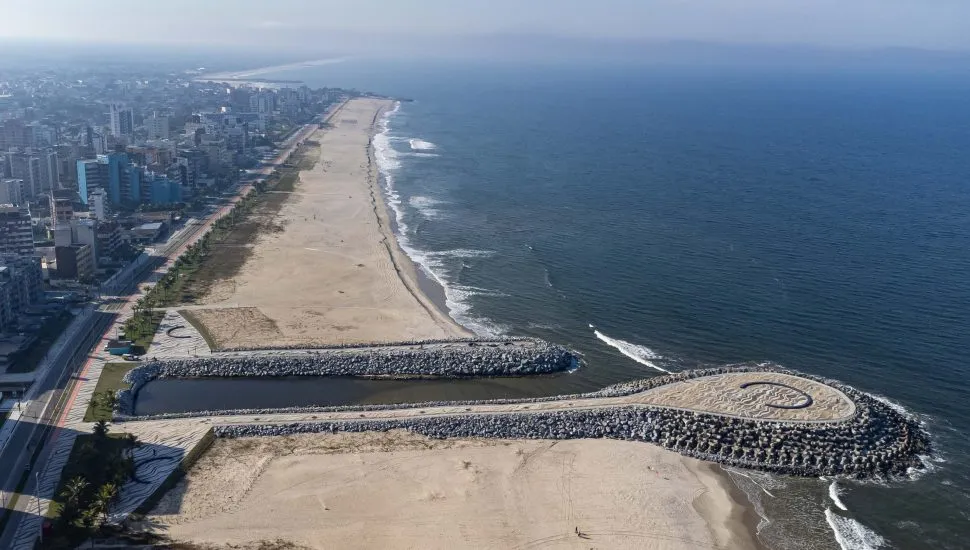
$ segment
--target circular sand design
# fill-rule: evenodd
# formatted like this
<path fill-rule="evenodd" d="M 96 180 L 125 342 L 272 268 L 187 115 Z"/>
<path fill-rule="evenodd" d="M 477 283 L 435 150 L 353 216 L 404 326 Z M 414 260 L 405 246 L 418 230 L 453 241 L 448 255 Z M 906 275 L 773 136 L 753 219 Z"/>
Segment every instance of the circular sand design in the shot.
<path fill-rule="evenodd" d="M 851 418 L 857 410 L 853 401 L 841 391 L 831 386 L 802 377 L 776 372 L 733 372 L 684 380 L 657 387 L 632 396 L 637 403 L 757 420 L 794 421 L 837 422 Z"/>

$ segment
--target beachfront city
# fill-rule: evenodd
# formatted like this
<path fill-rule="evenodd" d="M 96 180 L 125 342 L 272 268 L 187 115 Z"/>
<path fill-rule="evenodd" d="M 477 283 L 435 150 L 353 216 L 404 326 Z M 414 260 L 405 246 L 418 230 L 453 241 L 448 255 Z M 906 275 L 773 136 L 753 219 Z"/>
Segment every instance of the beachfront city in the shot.
<path fill-rule="evenodd" d="M 877 311 L 875 324 L 906 308 L 882 302 L 896 292 L 881 282 L 875 308 L 824 306 L 826 293 L 880 277 L 874 258 L 840 249 L 820 291 L 752 251 L 769 237 L 751 211 L 701 236 L 735 205 L 767 200 L 753 211 L 787 210 L 754 183 L 723 204 L 716 195 L 732 193 L 728 160 L 685 161 L 656 142 L 651 146 L 598 145 L 599 138 L 556 139 L 552 119 L 570 111 L 593 135 L 629 132 L 626 113 L 611 118 L 606 92 L 632 104 L 648 104 L 619 86 L 587 89 L 552 69 L 500 72 L 467 85 L 455 64 L 415 74 L 436 84 L 416 84 L 407 70 L 394 85 L 359 88 L 352 56 L 276 56 L 273 63 L 217 56 L 203 67 L 178 53 L 153 62 L 68 57 L 0 65 L 0 549 L 145 548 L 278 550 L 400 548 L 445 549 L 761 549 L 915 547 L 917 519 L 862 525 L 891 507 L 865 491 L 914 491 L 947 467 L 939 444 L 960 433 L 959 420 L 944 427 L 887 397 L 888 369 L 832 370 L 824 353 L 798 356 L 772 338 L 800 352 L 836 332 L 833 319 Z M 832 234 L 823 228 L 830 170 L 781 163 L 755 172 L 810 178 L 807 187 L 788 186 L 793 205 L 821 204 L 803 216 L 780 214 L 777 230 L 823 247 Z M 656 170 L 634 184 L 601 203 L 594 196 L 612 173 L 647 157 L 698 167 L 716 183 L 699 191 Z M 708 272 L 712 291 L 670 305 L 664 293 L 641 318 L 641 297 L 691 284 Z M 739 159 L 742 140 L 703 145 L 716 124 L 705 122 L 688 138 L 693 155 L 705 147 Z M 677 206 L 650 210 L 637 188 L 708 211 L 675 219 Z M 702 103 L 682 74 L 662 75 L 671 97 Z M 752 158 L 801 154 L 810 136 L 794 145 L 760 144 Z M 489 117 L 524 120 L 519 140 L 487 130 Z M 651 268 L 708 257 L 710 263 L 665 277 L 645 275 Z M 585 119 L 566 106 L 572 93 L 607 114 Z M 514 107 L 523 94 L 549 97 L 549 110 Z M 728 311 L 718 333 L 701 326 L 717 306 Z M 554 168 L 589 150 L 590 169 Z M 891 354 L 857 336 L 860 349 L 884 362 Z M 672 136 L 663 108 L 650 114 L 650 125 Z M 755 281 L 740 307 L 725 290 Z M 582 82 L 621 78 L 598 67 Z M 612 276 L 611 260 L 631 264 L 630 275 Z M 737 84 L 743 97 L 775 88 Z M 496 227 L 496 244 L 469 237 Z M 479 109 L 459 124 L 455 115 L 468 103 Z M 479 166 L 505 163 L 507 169 L 486 177 Z M 924 230 L 935 239 L 959 231 L 949 227 Z M 582 228 L 607 227 L 586 245 Z M 518 202 L 532 219 L 508 220 Z M 486 111 L 503 96 L 510 114 Z M 902 266 L 906 250 L 900 245 L 888 257 Z M 891 218 L 894 210 L 872 207 L 874 219 Z M 945 540 L 949 530 L 933 527 L 925 536 Z M 621 241 L 647 258 L 637 265 Z M 706 116 L 729 116 L 719 103 Z M 620 160 L 597 161 L 607 148 Z"/>

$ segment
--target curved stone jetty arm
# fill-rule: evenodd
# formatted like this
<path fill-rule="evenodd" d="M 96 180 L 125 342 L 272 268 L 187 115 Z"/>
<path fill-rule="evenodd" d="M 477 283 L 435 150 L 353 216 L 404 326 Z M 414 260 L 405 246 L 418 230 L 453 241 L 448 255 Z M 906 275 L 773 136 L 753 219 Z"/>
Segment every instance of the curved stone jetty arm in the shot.
<path fill-rule="evenodd" d="M 532 399 L 399 405 L 316 408 L 282 411 L 269 409 L 249 412 L 197 413 L 221 437 L 234 437 L 323 432 L 405 429 L 433 437 L 479 437 L 567 439 L 604 437 L 652 442 L 689 456 L 730 465 L 803 476 L 897 477 L 923 467 L 919 455 L 930 452 L 929 439 L 916 420 L 906 417 L 868 395 L 837 383 L 773 369 L 748 368 L 691 371 L 613 386 L 593 393 Z"/>

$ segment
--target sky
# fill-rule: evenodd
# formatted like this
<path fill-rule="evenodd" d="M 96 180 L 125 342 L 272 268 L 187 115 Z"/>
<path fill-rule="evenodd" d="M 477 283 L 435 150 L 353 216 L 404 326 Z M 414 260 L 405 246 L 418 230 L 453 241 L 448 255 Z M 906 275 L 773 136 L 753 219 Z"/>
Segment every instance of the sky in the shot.
<path fill-rule="evenodd" d="M 335 51 L 339 53 L 406 51 L 412 53 L 487 46 L 489 37 L 500 42 L 502 37 L 536 37 L 584 42 L 616 42 L 685 41 L 755 44 L 794 44 L 834 48 L 906 48 L 970 51 L 970 0 L 339 0 L 166 0 L 160 3 L 131 0 L 0 0 L 0 38 L 98 43 L 153 43 L 195 45 L 201 44 L 258 49 Z"/>

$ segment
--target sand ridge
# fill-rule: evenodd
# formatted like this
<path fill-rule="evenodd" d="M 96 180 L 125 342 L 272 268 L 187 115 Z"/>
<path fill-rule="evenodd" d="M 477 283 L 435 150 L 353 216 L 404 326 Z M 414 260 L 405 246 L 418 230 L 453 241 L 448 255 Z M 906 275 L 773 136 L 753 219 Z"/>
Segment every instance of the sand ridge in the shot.
<path fill-rule="evenodd" d="M 205 305 L 185 307 L 221 347 L 268 347 L 301 343 L 323 344 L 443 338 L 468 334 L 417 291 L 417 274 L 392 235 L 369 143 L 382 113 L 394 105 L 392 101 L 364 98 L 351 100 L 331 120 L 332 128 L 318 130 L 311 139 L 320 142 L 320 157 L 313 169 L 300 172 L 300 179 L 275 220 L 282 230 L 260 234 L 249 258 L 235 277 L 215 283 L 201 302 Z"/>

